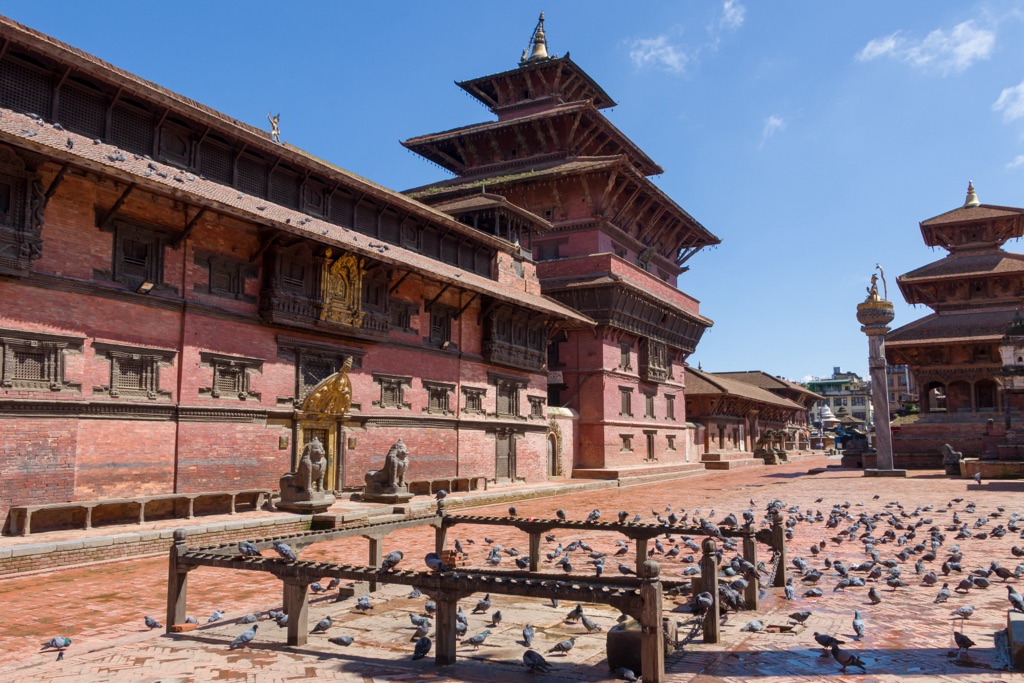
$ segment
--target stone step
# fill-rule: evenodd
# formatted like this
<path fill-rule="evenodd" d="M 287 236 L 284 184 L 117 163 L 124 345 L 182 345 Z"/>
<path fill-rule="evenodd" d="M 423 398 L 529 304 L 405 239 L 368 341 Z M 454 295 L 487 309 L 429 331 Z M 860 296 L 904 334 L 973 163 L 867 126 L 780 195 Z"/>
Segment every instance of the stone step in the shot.
<path fill-rule="evenodd" d="M 656 477 L 669 478 L 678 473 L 685 473 L 695 471 L 703 471 L 703 464 L 698 462 L 661 464 L 655 463 L 618 467 L 583 469 L 573 469 L 573 479 L 623 480 L 638 477 Z"/>
<path fill-rule="evenodd" d="M 758 458 L 748 457 L 748 458 L 724 460 L 725 461 L 717 461 L 705 462 L 704 465 L 707 470 L 732 470 L 745 467 L 760 466 L 766 465 L 763 460 Z"/>
<path fill-rule="evenodd" d="M 618 480 L 620 487 L 630 486 L 648 483 L 674 480 L 702 475 L 708 473 L 704 466 L 698 465 L 691 469 L 668 473 L 641 475 L 622 477 Z"/>
<path fill-rule="evenodd" d="M 711 452 L 703 454 L 702 459 L 703 462 L 717 462 L 741 460 L 753 457 L 752 453 L 743 451 L 728 451 L 724 452 Z"/>

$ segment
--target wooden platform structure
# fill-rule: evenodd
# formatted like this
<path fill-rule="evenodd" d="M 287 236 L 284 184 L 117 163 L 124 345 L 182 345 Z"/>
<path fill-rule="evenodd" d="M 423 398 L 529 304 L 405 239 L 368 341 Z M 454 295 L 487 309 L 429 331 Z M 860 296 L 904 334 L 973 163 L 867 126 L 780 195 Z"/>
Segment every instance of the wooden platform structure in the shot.
<path fill-rule="evenodd" d="M 289 616 L 287 645 L 305 645 L 309 633 L 307 586 L 325 578 L 367 582 L 373 591 L 380 582 L 414 586 L 438 603 L 435 660 L 438 665 L 452 665 L 456 658 L 456 614 L 458 601 L 479 592 L 611 605 L 641 623 L 642 674 L 645 681 L 664 682 L 663 591 L 683 585 L 687 581 L 661 579 L 659 563 L 647 558 L 647 541 L 666 534 L 707 535 L 702 544 L 702 574 L 711 578 L 702 585 L 716 598 L 704 621 L 704 642 L 719 641 L 716 542 L 704 528 L 662 524 L 598 522 L 446 514 L 442 500 L 436 514 L 320 531 L 310 531 L 250 541 L 260 550 L 271 549 L 275 541 L 287 542 L 296 554 L 316 542 L 361 536 L 369 541 L 368 565 L 305 561 L 289 561 L 276 557 L 241 557 L 234 542 L 189 549 L 185 529 L 176 529 L 169 557 L 166 632 L 185 621 L 188 572 L 202 566 L 268 573 L 283 581 L 283 607 Z M 435 546 L 438 552 L 445 548 L 447 529 L 460 524 L 514 527 L 530 535 L 530 570 L 475 569 L 433 572 L 404 570 L 380 571 L 383 538 L 395 530 L 426 525 L 435 528 Z M 621 533 L 636 542 L 637 576 L 587 577 L 558 576 L 539 572 L 540 536 L 554 529 Z M 739 529 L 719 528 L 719 538 L 742 537 L 744 558 L 756 566 L 756 542 L 771 544 L 779 567 L 774 579 L 777 586 L 785 584 L 785 539 L 781 513 L 775 512 L 771 520 L 771 528 L 756 530 L 750 524 Z M 747 609 L 757 609 L 758 581 L 751 581 L 745 595 Z"/>

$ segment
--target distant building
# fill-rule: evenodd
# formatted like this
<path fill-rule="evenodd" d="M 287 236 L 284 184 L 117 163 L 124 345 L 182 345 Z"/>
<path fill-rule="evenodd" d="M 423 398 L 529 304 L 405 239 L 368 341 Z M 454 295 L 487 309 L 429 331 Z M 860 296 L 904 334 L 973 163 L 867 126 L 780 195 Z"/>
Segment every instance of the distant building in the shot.
<path fill-rule="evenodd" d="M 803 384 L 809 391 L 821 395 L 822 399 L 815 403 L 811 413 L 813 422 L 821 423 L 820 416 L 824 406 L 829 406 L 834 414 L 844 420 L 845 425 L 867 429 L 873 424 L 873 411 L 871 397 L 871 382 L 864 380 L 854 372 L 843 372 L 839 366 L 835 366 L 831 378 L 815 378 Z"/>
<path fill-rule="evenodd" d="M 917 407 L 919 403 L 919 393 L 916 378 L 910 371 L 908 365 L 891 365 L 886 368 L 888 400 L 890 413 L 894 414 L 898 411 Z"/>

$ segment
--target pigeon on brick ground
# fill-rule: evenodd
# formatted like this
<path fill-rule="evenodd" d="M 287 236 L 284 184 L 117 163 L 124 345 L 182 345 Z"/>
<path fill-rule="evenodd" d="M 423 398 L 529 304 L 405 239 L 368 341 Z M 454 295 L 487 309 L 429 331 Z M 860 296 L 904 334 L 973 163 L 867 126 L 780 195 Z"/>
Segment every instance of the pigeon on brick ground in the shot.
<path fill-rule="evenodd" d="M 414 649 L 413 660 L 419 660 L 426 656 L 430 651 L 432 643 L 429 637 L 420 637 L 417 641 Z"/>
<path fill-rule="evenodd" d="M 289 545 L 280 541 L 273 541 L 273 549 L 284 559 L 291 562 L 297 561 L 297 556 Z"/>
<path fill-rule="evenodd" d="M 491 604 L 491 600 L 488 592 L 483 599 L 479 600 L 477 604 L 472 611 L 474 613 L 486 612 L 490 610 Z"/>
<path fill-rule="evenodd" d="M 231 649 L 245 648 L 250 644 L 255 637 L 258 626 L 254 624 L 251 628 L 245 631 L 236 637 L 229 647 Z"/>
<path fill-rule="evenodd" d="M 479 649 L 479 648 L 485 641 L 490 632 L 487 628 L 485 630 L 463 641 L 463 644 L 473 645 L 475 651 Z"/>
<path fill-rule="evenodd" d="M 50 639 L 42 644 L 42 651 L 51 648 L 62 649 L 68 647 L 73 642 L 70 638 L 59 636 Z"/>
<path fill-rule="evenodd" d="M 860 668 L 866 674 L 866 668 L 859 656 L 852 652 L 842 650 L 836 642 L 831 645 L 831 653 L 836 662 L 841 665 L 841 670 L 844 674 L 847 667 L 852 666 Z"/>
<path fill-rule="evenodd" d="M 535 636 L 535 631 L 532 625 L 528 624 L 522 629 L 523 639 L 525 644 L 528 648 L 532 646 L 532 643 Z"/>
<path fill-rule="evenodd" d="M 527 650 L 523 656 L 524 663 L 530 672 L 535 672 L 548 673 L 551 669 L 551 665 L 544 659 L 542 655 L 532 650 Z"/>
<path fill-rule="evenodd" d="M 158 621 L 148 616 L 145 616 L 144 620 L 147 627 L 151 629 L 161 628 L 162 626 Z"/>
<path fill-rule="evenodd" d="M 571 637 L 558 643 L 548 651 L 549 653 L 554 652 L 558 652 L 567 655 L 573 649 L 575 642 L 575 637 Z"/>
<path fill-rule="evenodd" d="M 353 638 L 349 636 L 340 636 L 336 637 L 328 638 L 328 642 L 337 645 L 346 647 L 350 645 L 354 642 Z"/>
<path fill-rule="evenodd" d="M 319 621 L 314 627 L 310 633 L 323 633 L 327 631 L 333 624 L 333 619 L 328 615 Z"/>

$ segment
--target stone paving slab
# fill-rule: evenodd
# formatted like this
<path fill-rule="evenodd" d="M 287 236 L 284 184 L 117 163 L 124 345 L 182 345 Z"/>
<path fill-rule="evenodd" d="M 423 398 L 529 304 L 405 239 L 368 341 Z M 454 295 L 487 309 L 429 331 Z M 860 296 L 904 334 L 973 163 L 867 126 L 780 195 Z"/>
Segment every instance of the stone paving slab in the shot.
<path fill-rule="evenodd" d="M 286 648 L 284 630 L 264 620 L 252 650 L 230 651 L 226 645 L 247 627 L 234 621 L 250 611 L 280 606 L 281 584 L 266 577 L 202 568 L 190 573 L 188 612 L 204 620 L 214 608 L 226 609 L 228 620 L 176 637 L 144 629 L 142 615 L 163 617 L 167 560 L 147 558 L 0 581 L 0 598 L 6 609 L 0 624 L 0 649 L 9 655 L 0 665 L 3 681 L 274 681 L 297 680 L 396 681 L 523 681 L 521 625 L 530 620 L 538 630 L 536 645 L 545 650 L 563 637 L 580 636 L 570 656 L 549 655 L 556 670 L 544 679 L 573 682 L 609 679 L 603 653 L 605 632 L 586 635 L 582 626 L 563 623 L 571 604 L 554 608 L 542 601 L 491 596 L 506 617 L 479 651 L 460 645 L 457 665 L 438 670 L 431 657 L 412 663 L 409 612 L 421 608 L 426 599 L 408 600 L 408 588 L 389 586 L 374 594 L 375 611 L 366 616 L 353 613 L 353 601 L 335 602 L 332 596 L 312 600 L 310 624 L 329 613 L 338 621 L 327 636 L 312 636 L 306 647 Z M 955 681 L 965 683 L 1024 680 L 1024 674 L 1005 671 L 992 634 L 1006 624 L 1006 590 L 998 578 L 990 588 L 957 595 L 941 606 L 932 603 L 938 587 L 924 587 L 914 578 L 913 557 L 901 566 L 908 587 L 895 590 L 881 584 L 882 604 L 870 605 L 864 587 L 833 592 L 838 576 L 823 566 L 825 556 L 851 564 L 866 559 L 860 542 L 831 540 L 840 529 L 827 529 L 819 522 L 796 522 L 790 552 L 822 570 L 823 597 L 783 601 L 777 589 L 769 590 L 757 614 L 729 614 L 721 645 L 702 645 L 699 635 L 668 660 L 669 680 L 702 683 L 730 681 Z M 932 510 L 901 520 L 907 523 L 930 516 L 933 525 L 946 529 L 955 511 L 974 533 L 1008 523 L 1012 511 L 1024 512 L 1024 482 L 975 483 L 928 473 L 914 473 L 906 480 L 866 479 L 857 471 L 830 470 L 811 476 L 806 470 L 827 464 L 825 458 L 771 468 L 754 468 L 633 488 L 608 489 L 515 503 L 521 516 L 548 517 L 559 507 L 571 518 L 582 518 L 596 506 L 610 519 L 621 508 L 646 517 L 668 505 L 707 515 L 715 507 L 715 519 L 747 508 L 753 498 L 758 515 L 776 497 L 788 505 L 824 511 L 848 500 L 853 516 L 900 510 L 885 505 L 898 499 L 909 516 L 917 506 L 934 505 Z M 1009 550 L 1024 543 L 1016 532 L 1000 538 L 953 540 L 954 532 L 944 531 L 947 540 L 929 569 L 937 570 L 953 544 L 962 545 L 964 573 L 994 560 L 1012 570 L 1020 561 Z M 485 535 L 506 546 L 526 547 L 526 536 L 511 528 L 457 526 L 448 536 L 466 541 L 473 561 L 480 564 L 486 554 Z M 813 631 L 832 632 L 866 660 L 868 674 L 852 668 L 846 673 L 812 641 Z M 413 568 L 432 547 L 433 533 L 424 529 L 406 529 L 388 536 L 384 551 L 400 547 Z M 361 538 L 313 545 L 302 558 L 359 562 L 368 552 Z M 800 608 L 813 611 L 805 630 L 797 634 L 750 634 L 739 630 L 754 616 L 768 624 L 785 624 L 787 614 Z M 978 644 L 958 663 L 953 654 L 951 610 L 967 603 L 977 608 L 963 629 Z M 60 633 L 75 639 L 63 662 L 37 650 L 40 642 Z M 597 550 L 615 551 L 616 534 L 587 532 L 582 538 Z M 616 619 L 614 609 L 585 604 L 585 610 L 606 630 Z M 868 625 L 864 641 L 852 641 L 853 610 L 860 610 Z M 347 649 L 325 642 L 330 635 L 351 634 L 357 641 Z M 687 564 L 665 559 L 662 575 L 676 577 Z M 680 635 L 688 634 L 693 618 L 679 602 Z M 486 628 L 490 618 L 470 617 L 470 635 Z M 583 553 L 574 554 L 575 574 L 586 576 Z M 807 549 L 824 538 L 827 549 L 815 559 Z M 896 543 L 878 545 L 882 558 L 894 556 Z M 504 514 L 507 504 L 478 509 L 481 514 Z M 462 601 L 468 613 L 480 595 Z M 976 530 L 973 524 L 984 515 L 991 521 Z M 927 524 L 918 529 L 916 543 L 926 536 Z M 969 500 L 977 503 L 976 513 L 965 512 Z M 953 571 L 952 586 L 963 577 Z M 1010 581 L 1024 591 L 1024 581 Z M 558 541 L 576 540 L 560 534 Z"/>

